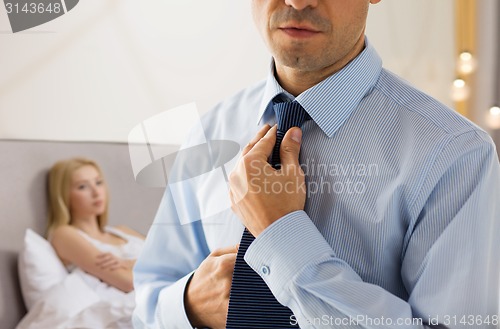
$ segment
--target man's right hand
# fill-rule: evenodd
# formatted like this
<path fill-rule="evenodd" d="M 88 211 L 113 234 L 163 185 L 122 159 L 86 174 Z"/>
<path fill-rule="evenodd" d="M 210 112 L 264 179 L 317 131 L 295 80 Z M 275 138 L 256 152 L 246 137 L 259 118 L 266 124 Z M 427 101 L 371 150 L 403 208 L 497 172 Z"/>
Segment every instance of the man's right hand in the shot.
<path fill-rule="evenodd" d="M 203 261 L 195 272 L 186 289 L 185 298 L 185 306 L 187 315 L 192 325 L 199 328 L 207 327 L 214 329 L 225 329 L 229 301 L 229 297 L 233 273 L 237 252 L 237 246 L 232 246 L 215 250 Z"/>

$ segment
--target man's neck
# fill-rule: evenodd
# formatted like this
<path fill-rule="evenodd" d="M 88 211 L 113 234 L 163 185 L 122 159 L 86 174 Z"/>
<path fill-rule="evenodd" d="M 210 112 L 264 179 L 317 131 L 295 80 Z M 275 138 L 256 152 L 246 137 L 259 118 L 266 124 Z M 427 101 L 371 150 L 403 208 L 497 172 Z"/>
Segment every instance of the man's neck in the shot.
<path fill-rule="evenodd" d="M 302 71 L 295 68 L 280 65 L 275 60 L 275 75 L 277 80 L 283 88 L 291 94 L 297 96 L 303 92 L 319 83 L 335 73 L 339 71 L 360 54 L 363 50 L 365 46 L 365 40 L 363 36 L 355 45 L 350 53 L 331 65 L 315 71 Z"/>

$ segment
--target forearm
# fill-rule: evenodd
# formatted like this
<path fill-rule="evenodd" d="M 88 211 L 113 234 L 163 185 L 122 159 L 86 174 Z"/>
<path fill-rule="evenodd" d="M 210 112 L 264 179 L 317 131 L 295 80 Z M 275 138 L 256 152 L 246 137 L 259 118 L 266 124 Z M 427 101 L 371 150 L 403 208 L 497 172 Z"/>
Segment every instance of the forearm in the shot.
<path fill-rule="evenodd" d="M 192 273 L 190 273 L 174 281 L 154 280 L 143 281 L 146 274 L 142 272 L 141 263 L 134 269 L 137 277 L 136 282 L 139 281 L 136 285 L 136 309 L 134 313 L 134 323 L 137 323 L 135 328 L 149 328 L 161 329 L 165 328 L 188 329 L 192 329 L 185 308 L 184 300 L 185 290 Z"/>
<path fill-rule="evenodd" d="M 136 309 L 134 313 L 134 323 L 140 323 L 136 328 L 182 328 L 191 329 L 184 307 L 184 291 L 191 273 L 206 256 L 203 249 L 196 249 L 193 238 L 189 238 L 191 230 L 201 230 L 201 223 L 191 225 L 173 226 L 153 225 L 147 238 L 144 252 L 138 259 L 134 268 L 134 281 L 136 297 Z"/>
<path fill-rule="evenodd" d="M 262 266 L 269 266 L 269 276 L 261 275 L 275 295 L 278 301 L 287 306 L 293 311 L 296 320 L 301 328 L 322 328 L 333 327 L 329 319 L 339 319 L 336 321 L 349 321 L 347 328 L 371 328 L 350 320 L 360 320 L 359 316 L 375 318 L 412 318 L 411 308 L 407 303 L 377 286 L 364 283 L 358 275 L 344 262 L 337 258 L 332 249 L 304 212 L 300 211 L 284 217 L 267 229 L 250 247 L 244 259 L 259 273 Z M 298 237 L 306 243 L 299 243 L 290 237 Z M 385 326 L 385 328 L 401 328 L 401 326 Z M 417 325 L 409 328 L 419 328 Z"/>
<path fill-rule="evenodd" d="M 120 268 L 118 269 L 114 269 L 104 270 L 100 272 L 98 277 L 103 281 L 112 286 L 126 293 L 130 292 L 134 290 L 133 281 L 133 277 L 132 268 Z"/>
<path fill-rule="evenodd" d="M 282 218 L 270 227 L 252 244 L 247 252 L 245 259 L 259 274 L 262 266 L 268 266 L 269 275 L 261 275 L 280 302 L 288 307 L 295 313 L 295 319 L 302 328 L 330 328 L 339 323 L 348 328 L 431 328 L 433 316 L 439 316 L 441 321 L 445 315 L 454 316 L 468 315 L 466 302 L 448 301 L 451 296 L 446 293 L 452 289 L 463 289 L 458 279 L 448 280 L 448 286 L 443 285 L 441 293 L 436 286 L 432 292 L 432 285 L 423 281 L 419 287 L 414 289 L 413 293 L 407 301 L 402 299 L 379 286 L 365 282 L 347 263 L 337 257 L 334 252 L 315 227 L 304 212 L 296 212 Z M 488 316 L 486 309 L 469 308 L 471 314 L 476 314 L 484 317 Z M 297 237 L 306 243 L 300 243 L 292 237 Z M 448 328 L 460 328 L 460 323 L 456 326 L 449 325 Z M 481 296 L 474 296 L 474 300 L 480 301 Z M 486 287 L 487 282 L 479 283 Z M 418 308 L 427 302 L 426 307 Z M 425 309 L 425 313 L 429 310 L 428 314 L 420 313 Z"/>
<path fill-rule="evenodd" d="M 108 252 L 98 254 L 92 262 L 92 258 L 84 260 L 79 260 L 81 268 L 86 272 L 98 278 L 109 285 L 127 293 L 133 291 L 133 277 L 132 268 L 133 263 L 129 260 L 121 258 Z"/>
<path fill-rule="evenodd" d="M 159 328 L 171 329 L 192 329 L 192 326 L 188 318 L 184 301 L 185 291 L 192 273 L 189 274 L 165 288 L 162 289 L 158 297 L 158 305 L 156 311 L 156 320 L 157 318 Z"/>

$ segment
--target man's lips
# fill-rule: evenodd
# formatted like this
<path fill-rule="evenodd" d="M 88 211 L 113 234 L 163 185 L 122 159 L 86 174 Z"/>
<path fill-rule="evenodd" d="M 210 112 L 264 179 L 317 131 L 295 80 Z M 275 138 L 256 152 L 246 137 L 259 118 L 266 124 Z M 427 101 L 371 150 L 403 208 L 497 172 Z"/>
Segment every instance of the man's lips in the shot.
<path fill-rule="evenodd" d="M 279 31 L 280 30 L 288 35 L 292 37 L 299 38 L 306 38 L 311 37 L 320 33 L 321 32 L 315 29 L 307 26 L 293 25 L 289 25 L 287 26 L 279 27 Z"/>

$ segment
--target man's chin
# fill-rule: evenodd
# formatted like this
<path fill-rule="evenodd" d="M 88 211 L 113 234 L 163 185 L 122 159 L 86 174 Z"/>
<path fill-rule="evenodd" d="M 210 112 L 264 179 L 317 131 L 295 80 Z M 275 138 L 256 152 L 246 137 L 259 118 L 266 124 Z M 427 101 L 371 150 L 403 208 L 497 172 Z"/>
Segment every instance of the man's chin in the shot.
<path fill-rule="evenodd" d="M 278 64 L 279 65 L 283 66 L 300 71 L 314 71 L 316 68 L 318 63 L 317 62 L 312 55 L 287 53 L 289 54 L 276 57 L 275 58 Z"/>

